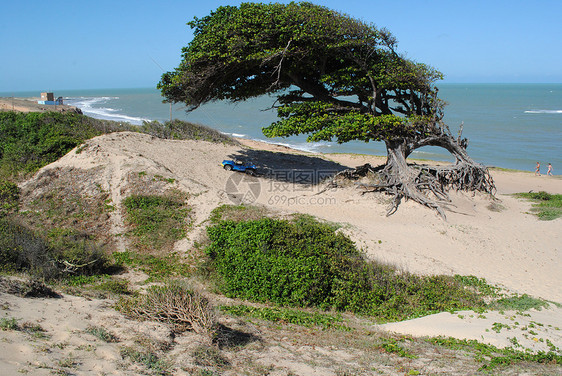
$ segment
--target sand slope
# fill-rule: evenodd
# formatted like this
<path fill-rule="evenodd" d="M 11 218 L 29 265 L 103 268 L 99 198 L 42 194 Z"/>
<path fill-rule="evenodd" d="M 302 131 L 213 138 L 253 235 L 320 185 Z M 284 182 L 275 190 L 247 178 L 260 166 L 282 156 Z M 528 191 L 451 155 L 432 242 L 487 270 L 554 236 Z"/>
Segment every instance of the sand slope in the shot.
<path fill-rule="evenodd" d="M 67 171 L 74 169 L 98 171 L 96 180 L 110 193 L 113 205 L 119 206 L 126 195 L 129 176 L 142 172 L 175 180 L 173 186 L 190 194 L 189 201 L 193 208 L 194 226 L 187 240 L 177 243 L 176 250 L 187 253 L 204 228 L 211 210 L 222 204 L 243 203 L 262 205 L 281 214 L 299 212 L 342 224 L 344 229 L 370 257 L 392 263 L 414 273 L 476 275 L 512 291 L 562 303 L 562 220 L 542 221 L 527 213 L 531 204 L 508 195 L 515 192 L 544 190 L 551 193 L 562 193 L 562 180 L 557 177 L 535 176 L 529 173 L 493 171 L 498 191 L 498 202 L 479 194 L 453 193 L 445 221 L 433 211 L 412 202 L 404 202 L 393 216 L 385 217 L 388 197 L 374 194 L 363 195 L 355 185 L 334 190 L 323 184 L 311 184 L 331 173 L 366 163 L 379 164 L 383 159 L 370 156 L 318 155 L 298 152 L 282 147 L 244 140 L 245 147 L 212 144 L 204 142 L 164 140 L 142 134 L 123 132 L 96 137 L 39 172 L 34 178 L 21 186 L 23 190 L 39 189 L 38 181 L 50 170 Z M 549 339 L 555 346 L 562 347 L 561 326 L 561 308 L 553 308 L 531 313 L 531 317 L 521 316 L 516 313 L 486 313 L 483 318 L 472 312 L 445 313 L 407 322 L 385 325 L 382 329 L 417 335 L 447 335 L 486 341 L 499 346 L 508 346 L 514 334 L 525 347 L 535 350 L 546 349 L 543 339 Z M 1 302 L 11 308 L 13 314 L 25 320 L 47 322 L 50 315 L 58 315 L 66 336 L 74 330 L 83 330 L 88 320 L 82 320 L 91 311 L 99 315 L 93 323 L 122 319 L 118 313 L 100 308 L 99 302 L 70 297 L 55 301 L 35 300 L 25 302 L 2 293 Z M 0 332 L 4 340 L 1 344 L 0 365 L 11 374 L 29 360 L 30 346 L 22 344 L 12 333 Z M 222 159 L 251 160 L 258 165 L 262 176 L 254 177 L 223 170 L 220 164 Z M 117 370 L 118 355 L 111 351 L 104 352 L 102 348 L 94 353 L 97 360 L 115 359 L 112 367 L 105 369 L 93 359 L 90 373 L 133 374 L 130 370 Z M 118 234 L 123 230 L 123 220 L 116 209 L 111 214 L 111 233 Z M 528 325 L 531 321 L 544 323 L 544 328 L 537 335 L 529 334 Z M 491 329 L 495 322 L 511 323 L 512 331 L 504 330 L 497 333 Z M 122 240 L 115 246 L 123 251 L 126 245 Z M 81 341 L 65 337 L 61 341 Z M 53 335 L 58 335 L 57 328 L 52 327 Z M 36 363 L 41 358 L 34 355 Z"/>

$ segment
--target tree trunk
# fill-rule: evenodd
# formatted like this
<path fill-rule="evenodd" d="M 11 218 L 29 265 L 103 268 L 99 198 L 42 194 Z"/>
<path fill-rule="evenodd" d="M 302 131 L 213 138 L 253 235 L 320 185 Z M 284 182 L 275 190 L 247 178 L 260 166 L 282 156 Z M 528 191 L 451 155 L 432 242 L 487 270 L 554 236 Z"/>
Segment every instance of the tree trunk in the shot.
<path fill-rule="evenodd" d="M 447 134 L 442 134 L 444 135 L 428 137 L 424 139 L 411 143 L 410 148 L 410 152 L 425 146 L 438 146 L 443 148 L 450 152 L 454 156 L 456 160 L 456 164 L 465 162 L 466 163 L 476 164 L 470 157 L 466 151 L 467 141 L 456 140 L 451 136 Z"/>
<path fill-rule="evenodd" d="M 393 203 L 387 212 L 387 216 L 392 214 L 397 210 L 402 199 L 411 199 L 425 206 L 435 210 L 444 218 L 443 204 L 450 201 L 448 190 L 452 188 L 458 190 L 486 192 L 493 195 L 495 191 L 494 183 L 486 167 L 473 161 L 466 152 L 465 144 L 455 140 L 452 136 L 446 134 L 415 141 L 404 139 L 386 141 L 387 155 L 386 165 L 374 169 L 369 165 L 361 166 L 353 170 L 343 172 L 337 175 L 353 179 L 363 176 L 369 171 L 378 175 L 379 184 L 363 185 L 367 192 L 380 191 L 385 192 L 394 196 Z M 455 157 L 456 161 L 454 165 L 444 166 L 435 166 L 411 164 L 407 164 L 407 158 L 414 150 L 424 146 L 437 146 L 445 148 Z"/>
<path fill-rule="evenodd" d="M 402 199 L 411 199 L 423 205 L 436 210 L 443 218 L 445 215 L 438 203 L 428 197 L 419 187 L 420 179 L 420 170 L 408 164 L 406 159 L 413 151 L 405 140 L 397 141 L 386 141 L 387 155 L 387 162 L 382 172 L 385 176 L 388 186 L 387 192 L 394 194 L 394 202 L 387 212 L 387 216 L 393 214 L 397 209 Z M 449 199 L 443 194 L 435 194 L 441 199 Z"/>

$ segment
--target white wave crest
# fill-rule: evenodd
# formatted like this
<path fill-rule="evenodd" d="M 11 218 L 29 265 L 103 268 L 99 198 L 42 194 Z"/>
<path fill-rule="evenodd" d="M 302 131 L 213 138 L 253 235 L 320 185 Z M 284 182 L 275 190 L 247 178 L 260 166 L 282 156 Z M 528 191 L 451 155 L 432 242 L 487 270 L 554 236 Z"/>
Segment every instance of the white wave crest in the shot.
<path fill-rule="evenodd" d="M 65 101 L 66 103 L 77 107 L 82 110 L 83 114 L 98 119 L 127 122 L 136 125 L 141 125 L 145 121 L 150 121 L 150 119 L 126 115 L 118 112 L 122 110 L 108 107 L 93 107 L 105 104 L 113 100 L 118 100 L 120 97 L 81 97 L 79 98 L 67 98 Z"/>
<path fill-rule="evenodd" d="M 327 152 L 325 149 L 332 147 L 332 144 L 325 142 L 281 142 L 269 140 L 255 138 L 252 140 L 263 142 L 269 144 L 282 146 L 293 149 L 310 153 Z"/>
<path fill-rule="evenodd" d="M 524 111 L 524 113 L 535 114 L 562 114 L 562 110 L 526 110 L 528 111 Z"/>

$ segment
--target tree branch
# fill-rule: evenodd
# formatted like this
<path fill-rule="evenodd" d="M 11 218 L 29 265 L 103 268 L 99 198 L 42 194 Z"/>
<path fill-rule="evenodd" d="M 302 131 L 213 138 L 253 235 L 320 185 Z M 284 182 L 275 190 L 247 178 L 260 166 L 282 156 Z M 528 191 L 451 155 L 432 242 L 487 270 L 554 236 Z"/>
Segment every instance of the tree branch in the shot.
<path fill-rule="evenodd" d="M 289 76 L 293 84 L 300 88 L 302 91 L 307 93 L 311 95 L 318 101 L 322 101 L 330 103 L 335 104 L 344 108 L 352 108 L 359 111 L 363 113 L 369 113 L 369 108 L 359 103 L 343 100 L 338 99 L 332 95 L 330 93 L 325 87 L 308 82 L 306 79 L 302 78 L 290 73 Z"/>

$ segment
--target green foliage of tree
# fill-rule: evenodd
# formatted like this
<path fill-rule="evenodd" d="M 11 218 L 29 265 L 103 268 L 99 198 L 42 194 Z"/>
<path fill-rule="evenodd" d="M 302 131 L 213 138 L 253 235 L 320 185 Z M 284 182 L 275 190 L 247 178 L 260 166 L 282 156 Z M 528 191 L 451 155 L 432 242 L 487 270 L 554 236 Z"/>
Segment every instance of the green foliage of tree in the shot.
<path fill-rule="evenodd" d="M 394 193 L 397 199 L 395 208 L 402 197 L 411 198 L 429 207 L 438 208 L 436 204 L 419 192 L 428 189 L 441 198 L 446 196 L 446 186 L 492 192 L 494 187 L 486 169 L 472 161 L 466 152 L 467 140 L 454 137 L 442 121 L 444 102 L 438 98 L 435 83 L 443 74 L 430 66 L 405 58 L 396 51 L 396 41 L 390 32 L 321 6 L 306 2 L 286 4 L 241 3 L 238 7 L 224 5 L 202 18 L 196 18 L 187 24 L 194 30 L 194 38 L 182 51 L 182 59 L 176 70 L 163 74 L 158 86 L 167 102 L 184 102 L 190 111 L 204 103 L 216 100 L 240 101 L 265 94 L 276 94 L 279 120 L 262 130 L 267 137 L 283 137 L 307 133 L 309 141 L 329 140 L 341 143 L 353 140 L 385 141 L 389 159 L 382 174 L 386 183 L 377 185 L 376 189 Z M 447 171 L 435 170 L 429 174 L 414 170 L 406 164 L 406 159 L 414 150 L 429 145 L 443 147 L 455 156 L 457 164 L 452 175 Z"/>
<path fill-rule="evenodd" d="M 416 115 L 437 115 L 436 111 L 440 108 L 434 98 L 436 90 L 432 85 L 442 74 L 428 66 L 405 59 L 395 52 L 396 41 L 390 33 L 326 8 L 309 3 L 269 4 L 244 3 L 237 7 L 220 7 L 208 16 L 188 23 L 194 30 L 194 40 L 183 49 L 182 62 L 174 72 L 165 73 L 158 86 L 169 101 L 185 103 L 193 109 L 209 100 L 226 99 L 237 101 L 268 93 L 280 93 L 279 115 L 283 119 L 272 128 L 266 128 L 266 135 L 277 136 L 323 131 L 323 135 L 315 139 L 337 139 L 340 143 L 354 139 L 377 140 L 387 138 L 391 130 L 401 128 L 408 122 L 402 117 Z M 369 135 L 357 128 L 353 137 L 337 137 L 342 125 L 348 134 L 355 127 L 339 119 L 343 114 L 356 125 L 370 129 Z M 370 115 L 388 115 L 374 122 Z M 298 117 L 298 121 L 289 121 L 294 117 Z M 300 127 L 290 127 L 300 122 Z"/>

